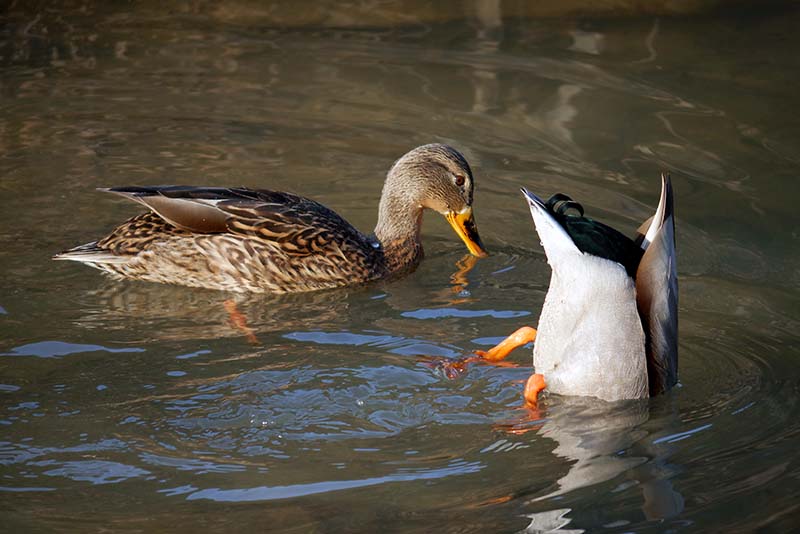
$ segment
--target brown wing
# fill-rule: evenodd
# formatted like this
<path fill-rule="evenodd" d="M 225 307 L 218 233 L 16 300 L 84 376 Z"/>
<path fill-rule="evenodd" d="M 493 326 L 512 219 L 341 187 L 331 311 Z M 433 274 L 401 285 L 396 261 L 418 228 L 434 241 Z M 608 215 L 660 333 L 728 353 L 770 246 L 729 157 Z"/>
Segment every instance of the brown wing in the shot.
<path fill-rule="evenodd" d="M 253 199 L 253 195 L 247 189 L 205 188 L 186 186 L 154 186 L 148 187 L 126 186 L 99 190 L 117 194 L 146 206 L 172 225 L 195 233 L 221 233 L 227 231 L 227 220 L 229 215 L 217 207 L 217 203 L 232 199 Z"/>
<path fill-rule="evenodd" d="M 345 260 L 358 263 L 372 258 L 379 246 L 332 210 L 310 199 L 289 193 L 241 188 L 206 188 L 186 186 L 154 186 L 150 187 L 125 187 L 106 189 L 147 206 L 165 220 L 177 228 L 197 233 L 228 233 L 240 236 L 247 236 L 274 243 L 287 255 L 306 256 L 321 254 L 340 256 Z"/>
<path fill-rule="evenodd" d="M 645 251 L 636 273 L 637 305 L 646 335 L 646 349 L 650 395 L 655 395 L 669 389 L 677 383 L 678 357 L 678 292 L 673 201 L 673 193 L 669 175 L 665 173 L 662 176 L 662 192 L 656 215 L 640 227 L 637 241 Z"/>

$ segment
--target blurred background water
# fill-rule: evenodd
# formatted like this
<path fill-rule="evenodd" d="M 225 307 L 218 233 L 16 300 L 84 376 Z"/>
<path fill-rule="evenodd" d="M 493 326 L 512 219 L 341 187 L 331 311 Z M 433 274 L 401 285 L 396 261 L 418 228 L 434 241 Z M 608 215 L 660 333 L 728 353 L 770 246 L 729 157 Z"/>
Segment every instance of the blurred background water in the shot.
<path fill-rule="evenodd" d="M 789 532 L 800 522 L 800 370 L 799 181 L 800 9 L 792 2 L 663 1 L 659 2 L 316 2 L 13 2 L 0 10 L 0 503 L 3 531 L 183 531 L 211 530 L 491 532 Z M 280 297 L 241 295 L 107 279 L 92 269 L 50 261 L 51 254 L 98 237 L 138 210 L 136 206 L 94 191 L 95 187 L 134 184 L 240 185 L 293 191 L 323 201 L 366 232 L 374 226 L 383 178 L 391 163 L 410 148 L 429 142 L 448 142 L 464 152 L 476 173 L 476 221 L 492 256 L 474 263 L 440 217 L 428 214 L 423 228 L 426 259 L 418 270 L 402 280 L 353 289 Z M 491 345 L 522 324 L 536 324 L 550 273 L 518 187 L 544 194 L 566 191 L 598 219 L 631 233 L 654 210 L 662 168 L 672 170 L 676 199 L 680 284 L 680 387 L 648 402 L 606 406 L 596 401 L 548 397 L 537 414 L 519 408 L 522 383 L 532 370 L 530 349 L 518 350 L 508 366 L 475 365 L 448 374 L 446 363 Z M 254 331 L 256 344 L 231 324 L 223 303 L 232 297 Z"/>

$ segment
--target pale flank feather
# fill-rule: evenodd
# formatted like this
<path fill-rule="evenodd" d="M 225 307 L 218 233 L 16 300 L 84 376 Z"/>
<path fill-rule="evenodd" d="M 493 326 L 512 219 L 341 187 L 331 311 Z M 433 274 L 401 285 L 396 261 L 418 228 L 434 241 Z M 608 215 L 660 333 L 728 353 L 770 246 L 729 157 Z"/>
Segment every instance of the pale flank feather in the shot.
<path fill-rule="evenodd" d="M 658 209 L 651 224 L 652 235 L 649 240 L 646 236 L 642 244 L 646 249 L 636 273 L 637 303 L 647 337 L 646 351 L 651 395 L 655 395 L 671 388 L 677 383 L 678 363 L 678 291 L 673 202 L 673 195 L 670 177 L 662 173 L 662 191 Z"/>

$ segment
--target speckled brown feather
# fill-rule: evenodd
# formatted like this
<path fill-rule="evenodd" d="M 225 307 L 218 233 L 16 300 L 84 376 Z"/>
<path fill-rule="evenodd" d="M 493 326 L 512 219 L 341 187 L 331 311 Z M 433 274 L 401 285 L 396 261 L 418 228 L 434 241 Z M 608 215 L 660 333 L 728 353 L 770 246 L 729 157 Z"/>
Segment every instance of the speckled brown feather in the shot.
<path fill-rule="evenodd" d="M 181 219 L 183 228 L 178 228 L 153 211 L 141 214 L 118 226 L 112 233 L 89 248 L 85 245 L 73 250 L 84 256 L 92 252 L 125 258 L 124 262 L 92 262 L 90 256 L 84 261 L 92 266 L 121 277 L 215 289 L 258 292 L 293 292 L 321 289 L 368 281 L 383 276 L 385 270 L 382 251 L 370 240 L 333 212 L 312 201 L 291 195 L 282 194 L 283 204 L 243 199 L 228 200 L 217 203 L 216 208 L 227 213 L 225 233 L 199 233 L 191 231 L 192 221 Z M 160 211 L 169 213 L 169 205 L 160 205 Z M 274 200 L 272 192 L 264 192 L 264 196 Z"/>

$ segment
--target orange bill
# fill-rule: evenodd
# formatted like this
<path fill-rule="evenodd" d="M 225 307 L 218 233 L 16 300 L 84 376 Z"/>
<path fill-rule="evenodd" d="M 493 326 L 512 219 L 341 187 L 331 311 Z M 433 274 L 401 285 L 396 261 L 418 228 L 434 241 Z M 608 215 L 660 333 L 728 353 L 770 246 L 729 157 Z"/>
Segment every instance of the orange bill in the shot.
<path fill-rule="evenodd" d="M 484 257 L 488 255 L 481 241 L 473 215 L 472 208 L 469 206 L 458 212 L 450 211 L 445 213 L 445 217 L 458 236 L 460 237 L 467 247 L 471 254 L 478 257 Z"/>

